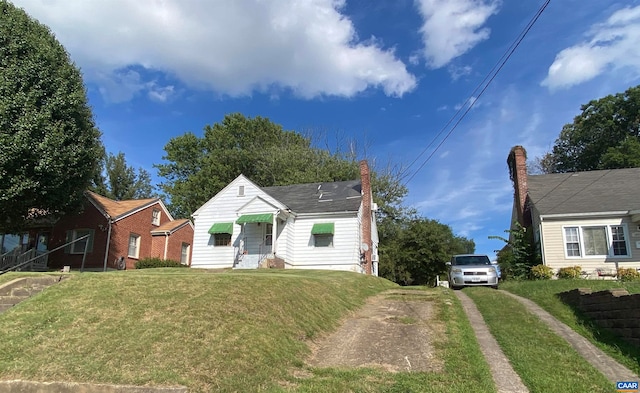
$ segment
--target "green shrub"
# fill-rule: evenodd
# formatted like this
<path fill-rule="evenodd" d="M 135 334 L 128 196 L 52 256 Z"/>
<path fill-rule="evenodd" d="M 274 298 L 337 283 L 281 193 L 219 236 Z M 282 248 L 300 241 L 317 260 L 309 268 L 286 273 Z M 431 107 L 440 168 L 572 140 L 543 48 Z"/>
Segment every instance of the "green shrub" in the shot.
<path fill-rule="evenodd" d="M 188 267 L 184 265 L 177 261 L 171 260 L 166 260 L 158 258 L 146 258 L 138 261 L 135 265 L 135 269 L 157 268 L 168 267 Z"/>
<path fill-rule="evenodd" d="M 547 280 L 552 278 L 553 276 L 553 269 L 545 265 L 539 264 L 540 265 L 536 265 L 531 268 L 531 275 L 534 280 Z"/>
<path fill-rule="evenodd" d="M 640 272 L 633 268 L 618 268 L 617 271 L 617 277 L 622 281 L 636 281 L 640 280 Z"/>
<path fill-rule="evenodd" d="M 581 266 L 575 265 L 577 266 L 575 266 L 560 268 L 557 274 L 558 278 L 561 279 L 576 279 L 581 277 L 581 274 L 582 270 Z"/>

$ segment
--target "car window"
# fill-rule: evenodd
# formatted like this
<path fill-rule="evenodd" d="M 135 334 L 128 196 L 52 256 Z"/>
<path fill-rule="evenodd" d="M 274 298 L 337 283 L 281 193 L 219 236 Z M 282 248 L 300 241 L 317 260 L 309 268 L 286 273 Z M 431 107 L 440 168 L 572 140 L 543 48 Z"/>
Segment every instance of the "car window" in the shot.
<path fill-rule="evenodd" d="M 452 265 L 491 265 L 490 259 L 486 256 L 460 256 L 454 258 Z"/>

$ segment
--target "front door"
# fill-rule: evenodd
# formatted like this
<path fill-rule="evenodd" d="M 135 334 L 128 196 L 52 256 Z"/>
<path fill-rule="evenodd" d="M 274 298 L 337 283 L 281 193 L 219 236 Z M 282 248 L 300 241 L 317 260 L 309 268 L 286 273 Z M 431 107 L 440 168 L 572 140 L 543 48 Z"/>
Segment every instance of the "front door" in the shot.
<path fill-rule="evenodd" d="M 267 224 L 263 226 L 265 227 L 264 237 L 264 243 L 263 241 L 264 247 L 264 254 L 271 254 L 272 252 L 273 238 L 273 225 L 271 224 Z"/>

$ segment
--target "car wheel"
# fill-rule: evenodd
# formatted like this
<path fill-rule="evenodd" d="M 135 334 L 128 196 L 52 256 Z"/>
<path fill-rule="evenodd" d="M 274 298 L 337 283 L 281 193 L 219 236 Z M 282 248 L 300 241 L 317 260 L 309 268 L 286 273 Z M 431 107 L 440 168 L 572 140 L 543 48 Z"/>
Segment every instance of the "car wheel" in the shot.
<path fill-rule="evenodd" d="M 496 286 L 492 286 L 492 288 L 497 290 L 498 289 L 499 289 L 498 285 L 494 285 Z"/>

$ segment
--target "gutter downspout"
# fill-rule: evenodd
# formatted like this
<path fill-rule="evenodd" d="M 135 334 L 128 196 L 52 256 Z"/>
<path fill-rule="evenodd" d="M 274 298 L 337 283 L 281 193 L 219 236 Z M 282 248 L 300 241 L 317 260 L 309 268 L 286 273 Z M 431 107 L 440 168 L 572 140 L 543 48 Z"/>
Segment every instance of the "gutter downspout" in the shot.
<path fill-rule="evenodd" d="M 112 222 L 111 218 L 107 215 L 108 229 L 106 247 L 104 261 L 103 272 L 106 272 L 107 270 L 108 254 L 109 256 L 110 241 L 112 226 Z"/>
<path fill-rule="evenodd" d="M 164 251 L 164 255 L 163 259 L 165 260 L 167 259 L 168 245 L 169 233 L 167 232 L 165 232 L 165 242 Z"/>

